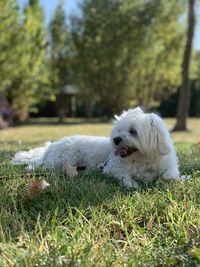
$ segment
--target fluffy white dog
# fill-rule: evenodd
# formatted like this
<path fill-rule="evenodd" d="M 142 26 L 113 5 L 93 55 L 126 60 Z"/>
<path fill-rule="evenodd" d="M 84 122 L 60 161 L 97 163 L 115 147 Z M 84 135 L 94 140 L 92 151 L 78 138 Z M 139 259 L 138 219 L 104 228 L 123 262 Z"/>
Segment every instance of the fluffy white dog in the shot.
<path fill-rule="evenodd" d="M 103 172 L 113 175 L 116 179 L 120 181 L 127 187 L 137 187 L 137 181 L 143 181 L 148 182 L 159 176 L 165 179 L 174 179 L 179 177 L 178 167 L 176 154 L 171 137 L 162 119 L 155 114 L 146 114 L 139 108 L 131 109 L 123 113 L 120 117 L 116 116 L 116 120 L 112 131 L 111 138 L 107 137 L 81 136 L 76 136 L 66 137 L 56 142 L 48 143 L 43 147 L 33 149 L 29 151 L 24 151 L 18 152 L 12 162 L 14 164 L 27 164 L 30 169 L 36 166 L 43 166 L 47 168 L 51 168 L 64 171 L 70 176 L 76 175 L 76 169 L 83 169 L 89 170 L 97 168 L 99 165 Z"/>
<path fill-rule="evenodd" d="M 116 116 L 116 121 L 112 131 L 111 138 L 113 149 L 109 156 L 107 161 L 102 166 L 103 173 L 109 173 L 122 182 L 127 187 L 137 187 L 137 182 L 139 181 L 148 182 L 157 177 L 162 177 L 165 179 L 174 179 L 179 177 L 178 164 L 175 149 L 169 133 L 162 119 L 154 113 L 146 114 L 139 108 L 131 109 L 123 113 L 120 117 Z"/>

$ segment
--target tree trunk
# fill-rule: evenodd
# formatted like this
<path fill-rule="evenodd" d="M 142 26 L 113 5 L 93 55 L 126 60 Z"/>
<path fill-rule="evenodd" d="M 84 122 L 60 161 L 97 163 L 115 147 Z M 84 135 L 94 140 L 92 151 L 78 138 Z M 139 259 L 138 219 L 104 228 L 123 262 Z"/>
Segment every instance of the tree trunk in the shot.
<path fill-rule="evenodd" d="M 189 7 L 188 14 L 188 27 L 186 44 L 185 48 L 183 61 L 182 66 L 182 85 L 179 92 L 179 98 L 178 102 L 177 115 L 176 114 L 177 121 L 175 126 L 173 130 L 176 131 L 186 131 L 187 129 L 186 122 L 189 115 L 190 97 L 190 91 L 189 70 L 190 62 L 192 47 L 192 43 L 194 31 L 195 21 L 195 14 L 194 12 L 195 0 L 189 0 L 188 3 Z"/>
<path fill-rule="evenodd" d="M 57 115 L 59 120 L 59 124 L 60 122 L 61 124 L 66 116 L 67 108 L 66 96 L 63 92 L 59 92 L 56 99 L 56 103 Z"/>
<path fill-rule="evenodd" d="M 29 114 L 28 107 L 23 107 L 23 108 L 15 110 L 15 117 L 17 121 L 22 122 L 27 122 L 28 118 L 29 118 Z"/>
<path fill-rule="evenodd" d="M 92 118 L 93 116 L 94 103 L 90 95 L 86 95 L 84 101 L 85 99 L 85 112 L 86 118 Z"/>

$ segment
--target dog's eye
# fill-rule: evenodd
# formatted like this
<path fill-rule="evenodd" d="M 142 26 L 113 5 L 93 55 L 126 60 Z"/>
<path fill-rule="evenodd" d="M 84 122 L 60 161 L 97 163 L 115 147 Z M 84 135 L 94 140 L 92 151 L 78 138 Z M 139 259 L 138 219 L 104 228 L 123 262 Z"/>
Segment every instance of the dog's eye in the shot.
<path fill-rule="evenodd" d="M 134 128 L 130 128 L 129 132 L 130 134 L 135 136 L 136 134 L 137 136 L 137 132 Z"/>

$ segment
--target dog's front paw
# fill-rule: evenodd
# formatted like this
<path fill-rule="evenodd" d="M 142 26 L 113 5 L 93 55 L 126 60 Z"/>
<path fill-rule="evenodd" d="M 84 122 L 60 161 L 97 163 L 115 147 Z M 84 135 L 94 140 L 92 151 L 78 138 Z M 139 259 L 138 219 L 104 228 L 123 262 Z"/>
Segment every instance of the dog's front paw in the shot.
<path fill-rule="evenodd" d="M 71 166 L 69 163 L 65 162 L 63 166 L 63 172 L 68 176 L 71 178 L 75 178 L 73 177 L 77 176 L 78 172 L 77 171 L 77 167 Z"/>
<path fill-rule="evenodd" d="M 127 188 L 133 188 L 137 189 L 138 188 L 138 184 L 134 179 L 127 177 L 123 177 L 122 180 L 123 185 Z"/>

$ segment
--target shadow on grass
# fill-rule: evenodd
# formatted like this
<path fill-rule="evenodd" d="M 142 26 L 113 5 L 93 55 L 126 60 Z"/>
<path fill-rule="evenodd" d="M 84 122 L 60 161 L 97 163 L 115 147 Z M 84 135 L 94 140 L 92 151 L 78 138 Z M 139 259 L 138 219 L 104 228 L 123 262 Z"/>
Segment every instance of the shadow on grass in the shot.
<path fill-rule="evenodd" d="M 81 210 L 86 210 L 89 208 L 110 202 L 119 197 L 124 197 L 131 196 L 137 192 L 143 193 L 158 186 L 162 190 L 166 189 L 166 185 L 170 181 L 164 181 L 161 179 L 157 179 L 149 184 L 139 183 L 138 189 L 129 189 L 125 188 L 117 181 L 110 176 L 103 174 L 99 171 L 95 171 L 79 174 L 76 178 L 72 179 L 58 174 L 54 172 L 48 172 L 44 173 L 44 170 L 39 169 L 33 173 L 29 177 L 30 180 L 45 179 L 50 185 L 43 193 L 27 198 L 23 196 L 24 192 L 24 185 L 18 189 L 17 199 L 18 207 L 20 207 L 27 212 L 34 210 L 35 218 L 36 219 L 39 213 L 44 217 L 51 212 L 53 215 L 56 209 L 61 215 L 66 215 L 69 208 Z M 20 168 L 23 180 L 26 176 L 23 173 L 23 168 Z"/>

